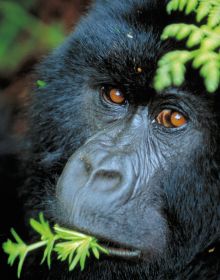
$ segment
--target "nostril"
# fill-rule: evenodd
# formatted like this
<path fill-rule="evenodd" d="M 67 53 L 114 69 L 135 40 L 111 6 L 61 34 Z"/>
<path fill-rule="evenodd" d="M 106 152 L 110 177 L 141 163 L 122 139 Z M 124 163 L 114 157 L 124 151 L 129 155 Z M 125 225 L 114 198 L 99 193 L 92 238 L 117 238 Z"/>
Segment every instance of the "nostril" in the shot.
<path fill-rule="evenodd" d="M 96 171 L 96 176 L 98 176 L 108 179 L 112 180 L 111 179 L 117 178 L 121 180 L 122 178 L 122 176 L 120 172 L 113 170 L 100 170 Z"/>
<path fill-rule="evenodd" d="M 118 189 L 122 184 L 123 177 L 121 173 L 119 171 L 111 170 L 106 170 L 102 169 L 94 172 L 90 183 L 94 190 L 101 191 L 113 191 Z"/>

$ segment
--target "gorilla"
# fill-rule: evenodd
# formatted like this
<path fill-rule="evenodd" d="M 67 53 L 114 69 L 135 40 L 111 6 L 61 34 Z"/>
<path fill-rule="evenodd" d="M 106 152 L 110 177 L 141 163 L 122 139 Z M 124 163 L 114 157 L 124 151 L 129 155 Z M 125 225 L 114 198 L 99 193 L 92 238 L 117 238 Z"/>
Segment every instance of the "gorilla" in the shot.
<path fill-rule="evenodd" d="M 28 121 L 27 150 L 22 156 L 22 170 L 25 174 L 26 179 L 20 191 L 25 207 L 26 219 L 37 216 L 41 210 L 50 221 L 97 237 L 101 244 L 110 250 L 109 256 L 102 255 L 99 261 L 89 257 L 84 272 L 78 268 L 69 273 L 67 264 L 53 261 L 51 269 L 39 265 L 38 255 L 33 255 L 23 270 L 22 279 L 104 280 L 138 279 L 155 280 L 220 279 L 220 126 L 220 91 L 208 95 L 198 75 L 190 68 L 185 82 L 180 88 L 172 87 L 157 93 L 153 87 L 153 81 L 159 58 L 167 52 L 182 45 L 171 40 L 163 42 L 159 39 L 164 26 L 174 21 L 180 21 L 180 15 L 167 16 L 165 7 L 168 1 L 150 0 L 97 0 L 92 4 L 88 13 L 82 18 L 74 31 L 59 48 L 55 50 L 40 64 L 35 73 L 36 80 L 43 80 L 47 85 L 35 89 L 30 101 Z"/>

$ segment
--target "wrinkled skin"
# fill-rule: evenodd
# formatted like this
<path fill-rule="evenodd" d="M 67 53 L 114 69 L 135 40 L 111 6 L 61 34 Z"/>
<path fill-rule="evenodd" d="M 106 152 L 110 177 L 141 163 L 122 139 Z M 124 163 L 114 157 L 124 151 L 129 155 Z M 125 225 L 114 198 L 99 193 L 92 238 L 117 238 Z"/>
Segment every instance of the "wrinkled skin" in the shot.
<path fill-rule="evenodd" d="M 169 19 L 165 14 L 165 1 L 135 0 L 111 1 L 97 1 L 91 8 L 90 12 L 79 24 L 75 31 L 60 48 L 54 51 L 39 67 L 37 78 L 45 81 L 47 86 L 36 91 L 33 97 L 30 113 L 29 149 L 26 160 L 27 179 L 23 189 L 27 218 L 43 210 L 47 218 L 68 227 L 92 234 L 107 244 L 136 253 L 134 257 L 102 256 L 100 260 L 89 259 L 83 272 L 77 269 L 69 274 L 66 264 L 55 263 L 50 271 L 33 259 L 29 267 L 24 268 L 23 279 L 34 279 L 36 269 L 38 279 L 149 279 L 217 279 L 220 274 L 219 241 L 220 212 L 219 155 L 219 93 L 207 94 L 200 79 L 191 71 L 186 83 L 180 88 L 170 88 L 157 94 L 152 87 L 152 83 L 158 60 L 163 53 L 174 48 L 173 42 L 166 43 L 160 42 L 160 34 Z M 158 121 L 157 117 L 165 108 L 182 114 L 187 122 L 179 127 L 166 127 Z M 102 93 L 102 87 L 120 89 L 123 93 L 126 101 L 121 105 L 111 102 Z M 138 66 L 143 70 L 138 72 Z M 208 252 L 214 247 L 214 252 Z"/>

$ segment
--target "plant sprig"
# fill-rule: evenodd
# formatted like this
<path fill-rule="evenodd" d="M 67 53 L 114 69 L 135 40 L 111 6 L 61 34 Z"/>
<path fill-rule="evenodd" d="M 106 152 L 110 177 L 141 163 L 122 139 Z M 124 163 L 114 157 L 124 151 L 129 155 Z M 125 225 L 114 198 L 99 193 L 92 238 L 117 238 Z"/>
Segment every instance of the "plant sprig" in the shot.
<path fill-rule="evenodd" d="M 159 60 L 158 67 L 154 81 L 154 86 L 156 90 L 160 91 L 172 85 L 179 86 L 185 81 L 186 64 L 190 62 L 194 69 L 198 69 L 200 74 L 204 80 L 205 86 L 208 92 L 215 92 L 220 85 L 220 0 L 171 0 L 167 6 L 167 12 L 170 13 L 174 11 L 181 11 L 188 15 L 194 11 L 196 24 L 189 24 L 181 23 L 168 25 L 164 30 L 161 37 L 163 41 L 169 38 L 173 38 L 176 40 L 186 40 L 186 50 L 175 50 L 167 53 Z M 200 24 L 203 19 L 207 22 L 204 24 Z"/>
<path fill-rule="evenodd" d="M 11 229 L 12 236 L 13 236 L 16 242 L 9 239 L 3 244 L 3 249 L 5 253 L 9 255 L 8 258 L 8 264 L 12 266 L 17 258 L 18 260 L 18 264 L 17 275 L 19 279 L 20 277 L 24 261 L 26 257 L 30 252 L 40 248 L 44 247 L 44 251 L 42 260 L 41 264 L 46 261 L 49 268 L 51 267 L 51 258 L 52 252 L 56 252 L 58 260 L 63 261 L 68 261 L 69 271 L 73 270 L 79 262 L 82 271 L 85 268 L 86 258 L 90 256 L 91 251 L 95 257 L 95 258 L 99 259 L 100 253 L 108 254 L 108 250 L 98 244 L 96 238 L 74 231 L 61 227 L 57 224 L 51 229 L 48 222 L 44 218 L 43 213 L 39 213 L 39 221 L 32 219 L 30 220 L 30 224 L 33 229 L 41 236 L 41 240 L 35 243 L 29 245 L 24 242 L 16 232 L 14 229 Z"/>

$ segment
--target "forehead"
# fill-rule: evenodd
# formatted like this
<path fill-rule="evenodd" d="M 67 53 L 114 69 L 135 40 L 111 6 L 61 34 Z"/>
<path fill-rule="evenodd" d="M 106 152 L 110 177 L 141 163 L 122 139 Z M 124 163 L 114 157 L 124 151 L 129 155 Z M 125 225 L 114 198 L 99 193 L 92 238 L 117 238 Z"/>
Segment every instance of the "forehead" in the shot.
<path fill-rule="evenodd" d="M 114 0 L 112 4 L 108 4 L 106 9 L 104 3 L 99 10 L 96 6 L 88 16 L 79 26 L 72 38 L 78 43 L 80 50 L 84 55 L 87 67 L 93 68 L 93 71 L 97 71 L 100 73 L 98 77 L 101 79 L 108 74 L 108 78 L 111 78 L 123 83 L 134 82 L 134 77 L 138 76 L 140 80 L 149 79 L 155 71 L 158 58 L 162 55 L 163 49 L 160 38 L 162 27 L 161 22 L 162 14 L 159 23 L 155 22 L 158 17 L 158 9 L 153 9 L 147 10 L 146 1 L 130 1 L 123 3 L 120 2 L 118 10 L 117 8 Z"/>

